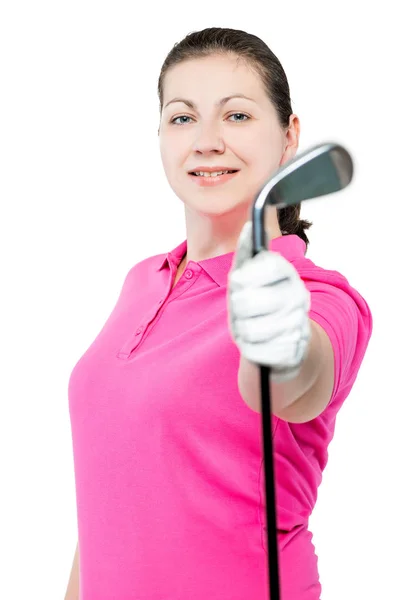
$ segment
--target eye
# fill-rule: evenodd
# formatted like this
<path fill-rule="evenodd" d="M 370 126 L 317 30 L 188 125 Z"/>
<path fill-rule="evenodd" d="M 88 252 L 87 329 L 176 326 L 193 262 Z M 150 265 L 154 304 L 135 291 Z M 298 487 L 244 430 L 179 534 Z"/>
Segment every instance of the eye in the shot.
<path fill-rule="evenodd" d="M 231 117 L 228 118 L 235 116 L 239 116 L 246 117 L 246 121 L 247 120 L 251 117 L 249 117 L 243 113 L 235 113 L 229 116 Z M 242 119 L 239 121 L 233 121 L 236 122 L 240 122 L 244 120 Z"/>
<path fill-rule="evenodd" d="M 172 125 L 173 124 L 177 125 L 181 125 L 184 123 L 176 123 L 177 119 L 190 119 L 192 118 L 184 115 L 182 116 L 180 116 L 176 117 L 170 121 Z"/>
<path fill-rule="evenodd" d="M 232 121 L 237 123 L 242 122 L 246 121 L 244 120 L 249 120 L 251 117 L 243 113 L 238 112 L 231 115 L 227 118 L 235 117 L 238 116 L 245 117 L 245 119 L 241 119 L 237 121 Z M 170 121 L 171 124 L 176 125 L 184 125 L 185 123 L 178 123 L 177 120 L 180 119 L 191 119 L 193 118 L 186 116 L 188 115 L 182 115 L 174 118 Z M 187 123 L 188 121 L 185 122 Z"/>

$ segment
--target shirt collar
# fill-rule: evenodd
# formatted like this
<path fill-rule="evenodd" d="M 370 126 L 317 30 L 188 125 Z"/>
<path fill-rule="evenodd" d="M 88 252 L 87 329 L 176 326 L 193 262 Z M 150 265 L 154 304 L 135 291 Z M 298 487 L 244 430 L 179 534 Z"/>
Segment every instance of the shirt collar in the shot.
<path fill-rule="evenodd" d="M 279 253 L 290 262 L 294 262 L 296 259 L 304 257 L 306 252 L 306 243 L 298 236 L 294 234 L 288 234 L 272 239 L 269 243 L 269 249 Z M 228 274 L 232 267 L 234 252 L 230 252 L 216 257 L 199 261 L 198 263 L 219 286 L 226 286 Z M 156 258 L 156 272 L 160 271 L 167 266 L 175 265 L 176 266 L 180 263 L 187 250 L 187 240 L 184 241 L 171 251 Z"/>

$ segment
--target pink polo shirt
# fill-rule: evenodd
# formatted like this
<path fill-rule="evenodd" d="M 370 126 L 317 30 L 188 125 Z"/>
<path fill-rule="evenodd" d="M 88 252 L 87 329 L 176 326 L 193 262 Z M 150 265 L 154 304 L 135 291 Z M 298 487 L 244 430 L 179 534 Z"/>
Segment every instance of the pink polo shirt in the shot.
<path fill-rule="evenodd" d="M 261 416 L 244 403 L 237 386 L 240 352 L 230 335 L 227 318 L 227 280 L 234 252 L 198 262 L 190 261 L 176 287 L 169 291 L 179 263 L 187 248 L 186 240 L 173 251 L 145 259 L 129 270 L 118 299 L 103 328 L 72 370 L 68 388 L 75 472 L 80 563 L 80 600 L 266 600 L 268 596 Z M 271 240 L 270 249 L 280 253 L 295 266 L 311 294 L 310 317 L 324 327 L 333 345 L 335 360 L 335 388 L 329 405 L 319 417 L 304 424 L 292 424 L 272 416 L 275 449 L 277 508 L 282 600 L 319 600 L 321 591 L 316 554 L 308 524 L 328 457 L 327 450 L 334 433 L 336 415 L 353 386 L 371 336 L 372 320 L 367 303 L 339 272 L 322 269 L 305 257 L 306 245 L 296 234 Z"/>

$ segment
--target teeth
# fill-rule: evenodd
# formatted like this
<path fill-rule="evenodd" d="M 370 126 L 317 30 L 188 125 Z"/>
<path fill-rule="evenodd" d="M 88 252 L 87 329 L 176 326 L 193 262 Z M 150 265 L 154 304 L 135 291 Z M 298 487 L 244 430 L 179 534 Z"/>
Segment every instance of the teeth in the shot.
<path fill-rule="evenodd" d="M 196 172 L 194 173 L 198 176 L 212 177 L 215 177 L 220 175 L 229 173 L 230 171 L 227 170 L 227 171 L 209 172 Z"/>

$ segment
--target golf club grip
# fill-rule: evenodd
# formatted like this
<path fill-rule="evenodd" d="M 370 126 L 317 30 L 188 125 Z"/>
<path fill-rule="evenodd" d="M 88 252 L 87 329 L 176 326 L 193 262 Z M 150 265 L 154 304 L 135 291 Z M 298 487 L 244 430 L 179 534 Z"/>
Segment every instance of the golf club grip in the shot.
<path fill-rule="evenodd" d="M 264 461 L 265 485 L 266 509 L 268 549 L 269 577 L 269 581 L 270 591 L 269 600 L 280 600 L 280 589 L 277 539 L 276 516 L 275 480 L 274 471 L 274 463 L 272 437 L 271 413 L 270 392 L 270 367 L 261 366 L 261 382 L 262 400 L 261 404 L 263 428 Z"/>

